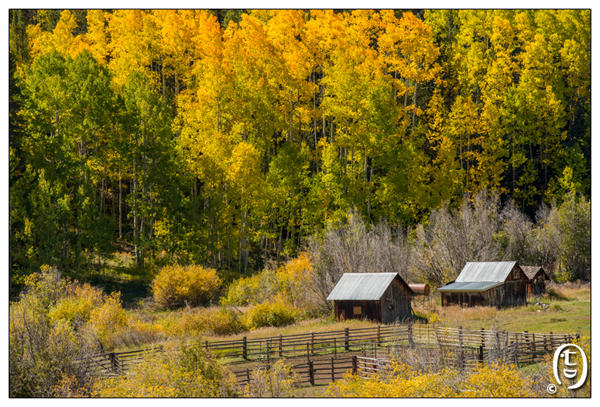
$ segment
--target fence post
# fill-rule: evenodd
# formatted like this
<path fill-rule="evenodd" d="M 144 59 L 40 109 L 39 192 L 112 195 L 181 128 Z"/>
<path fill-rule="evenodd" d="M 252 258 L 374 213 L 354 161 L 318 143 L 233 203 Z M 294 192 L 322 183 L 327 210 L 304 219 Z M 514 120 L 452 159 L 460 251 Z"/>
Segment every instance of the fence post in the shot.
<path fill-rule="evenodd" d="M 209 345 L 208 340 L 205 340 L 205 350 L 208 352 Z"/>
<path fill-rule="evenodd" d="M 380 325 L 377 325 L 377 346 L 380 346 L 381 338 L 380 329 Z"/>
<path fill-rule="evenodd" d="M 462 373 L 464 365 L 464 360 L 463 341 L 462 330 L 462 326 L 459 326 L 459 345 L 460 349 L 459 358 L 459 369 Z"/>
<path fill-rule="evenodd" d="M 311 354 L 314 354 L 314 332 L 312 331 L 310 332 L 311 338 Z"/>
<path fill-rule="evenodd" d="M 334 359 L 332 356 L 331 361 L 331 374 L 332 382 L 335 382 L 335 368 Z"/>
<path fill-rule="evenodd" d="M 308 364 L 309 366 L 309 376 L 310 384 L 312 385 L 316 384 L 314 382 L 314 365 L 312 360 L 309 360 Z"/>
<path fill-rule="evenodd" d="M 334 353 L 336 360 L 337 358 L 337 342 L 335 337 L 334 339 Z"/>
<path fill-rule="evenodd" d="M 529 338 L 528 331 L 524 331 L 523 336 L 524 336 L 524 340 L 526 344 L 526 351 L 528 356 L 532 356 L 531 353 L 531 346 Z M 527 359 L 529 359 L 528 357 Z"/>
<path fill-rule="evenodd" d="M 270 363 L 270 340 L 268 339 L 266 340 L 266 344 L 267 362 L 267 367 Z"/>
<path fill-rule="evenodd" d="M 310 361 L 309 348 L 309 344 L 307 341 L 306 346 L 306 353 L 307 361 L 311 362 Z"/>
<path fill-rule="evenodd" d="M 352 374 L 355 375 L 357 374 L 357 356 L 352 356 Z"/>
<path fill-rule="evenodd" d="M 282 357 L 282 352 L 283 354 L 282 347 L 282 334 L 279 334 L 279 357 Z"/>
<path fill-rule="evenodd" d="M 408 323 L 408 339 L 409 345 L 412 345 L 413 343 L 413 328 L 412 323 L 410 320 Z"/>
<path fill-rule="evenodd" d="M 484 328 L 482 328 L 480 329 L 481 339 L 481 346 L 484 347 L 485 347 L 485 341 Z"/>
<path fill-rule="evenodd" d="M 480 364 L 483 364 L 484 357 L 483 348 L 484 348 L 483 345 L 479 347 L 479 357 L 478 357 Z"/>
<path fill-rule="evenodd" d="M 532 333 L 532 360 L 533 362 L 536 358 L 537 357 L 536 352 L 535 333 Z"/>
<path fill-rule="evenodd" d="M 345 329 L 345 351 L 349 351 L 349 329 L 347 326 Z"/>
<path fill-rule="evenodd" d="M 553 350 L 554 350 L 554 349 L 553 332 L 550 332 L 550 338 L 549 336 L 550 342 L 550 349 Z"/>
<path fill-rule="evenodd" d="M 250 371 L 248 367 L 246 370 L 247 381 L 249 385 L 250 383 Z"/>
<path fill-rule="evenodd" d="M 111 369 L 113 372 L 113 373 L 118 374 L 118 370 L 117 358 L 116 354 L 113 352 L 112 351 L 109 355 L 110 359 Z"/>
<path fill-rule="evenodd" d="M 245 361 L 246 360 L 248 359 L 247 348 L 247 338 L 245 335 L 242 340 L 242 357 Z"/>

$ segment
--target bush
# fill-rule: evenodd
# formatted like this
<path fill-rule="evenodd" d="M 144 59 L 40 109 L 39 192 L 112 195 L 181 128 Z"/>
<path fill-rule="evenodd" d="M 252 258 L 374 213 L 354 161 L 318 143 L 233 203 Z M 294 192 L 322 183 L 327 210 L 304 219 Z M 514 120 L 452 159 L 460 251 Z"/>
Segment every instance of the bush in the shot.
<path fill-rule="evenodd" d="M 298 314 L 298 310 L 294 307 L 288 306 L 279 301 L 277 302 L 267 302 L 251 308 L 244 314 L 243 319 L 244 325 L 250 330 L 269 326 L 276 327 L 288 325 L 294 323 Z"/>
<path fill-rule="evenodd" d="M 245 329 L 238 313 L 231 309 L 223 307 L 218 309 L 208 309 L 197 311 L 184 312 L 179 318 L 173 317 L 168 330 L 169 334 L 176 336 L 189 338 L 191 336 L 201 334 L 208 335 L 221 336 L 232 335 L 244 331 Z"/>
<path fill-rule="evenodd" d="M 215 311 L 210 311 L 205 313 L 205 329 L 207 334 L 219 336 L 233 335 L 241 332 L 245 330 L 240 317 L 239 313 L 232 309 L 223 307 Z"/>
<path fill-rule="evenodd" d="M 316 309 L 320 305 L 317 296 L 312 290 L 311 283 L 314 276 L 314 272 L 308 254 L 302 252 L 298 258 L 290 261 L 275 270 L 265 270 L 253 276 L 239 279 L 229 286 L 226 296 L 221 298 L 221 305 L 233 305 L 237 306 L 256 305 L 266 302 L 275 302 L 280 301 L 308 311 Z"/>
<path fill-rule="evenodd" d="M 89 322 L 89 328 L 104 347 L 104 350 L 114 349 L 118 344 L 117 338 L 128 327 L 128 318 L 122 306 L 119 292 L 115 292 L 105 297 L 104 303 L 99 307 L 92 310 Z"/>
<path fill-rule="evenodd" d="M 296 397 L 296 391 L 295 386 L 299 381 L 299 377 L 294 373 L 292 369 L 285 365 L 282 360 L 278 360 L 269 370 L 259 369 L 253 370 L 251 374 L 249 383 L 245 386 L 243 396 L 255 398 L 260 397 L 278 398 L 287 397 Z"/>
<path fill-rule="evenodd" d="M 142 362 L 132 367 L 128 374 L 111 378 L 97 382 L 92 395 L 98 397 L 122 398 L 139 397 L 160 397 L 164 398 L 181 397 L 233 397 L 235 387 L 235 378 L 226 372 L 214 357 L 203 349 L 202 343 L 199 339 L 190 345 L 182 345 L 179 350 L 168 349 L 163 352 L 144 358 Z"/>
<path fill-rule="evenodd" d="M 26 289 L 21 295 L 18 302 L 9 304 L 9 397 L 54 397 L 59 387 L 65 387 L 65 377 L 69 380 L 69 388 L 74 393 L 87 394 L 92 377 L 84 362 L 97 352 L 96 341 L 85 329 L 77 330 L 68 318 L 58 318 L 58 311 L 51 317 L 52 310 L 56 310 L 58 305 L 73 288 L 55 269 L 44 267 L 41 273 L 36 273 L 27 278 Z M 61 315 L 75 315 L 76 313 L 66 312 Z"/>
<path fill-rule="evenodd" d="M 192 306 L 203 305 L 207 303 L 212 297 L 223 281 L 218 277 L 215 269 L 209 269 L 194 265 L 186 266 L 174 265 L 163 267 L 153 281 L 152 286 L 153 297 L 156 303 L 161 307 L 170 309 L 180 307 L 187 305 Z"/>
<path fill-rule="evenodd" d="M 393 371 L 389 374 L 382 374 L 369 380 L 362 379 L 355 375 L 347 375 L 340 381 L 330 384 L 324 395 L 331 397 L 391 397 L 398 398 L 411 397 L 532 397 L 536 395 L 533 390 L 534 381 L 522 374 L 512 365 L 489 365 L 478 367 L 473 370 L 462 373 L 457 370 L 446 368 L 438 372 L 430 372 L 422 374 L 414 370 L 411 366 L 403 364 L 395 364 Z"/>
<path fill-rule="evenodd" d="M 66 296 L 58 300 L 56 304 L 49 309 L 49 316 L 51 321 L 56 322 L 63 320 L 73 324 L 78 324 L 89 321 L 92 311 L 102 305 L 103 299 L 103 295 L 102 290 L 92 287 L 88 284 L 83 284 L 73 283 L 66 287 Z"/>

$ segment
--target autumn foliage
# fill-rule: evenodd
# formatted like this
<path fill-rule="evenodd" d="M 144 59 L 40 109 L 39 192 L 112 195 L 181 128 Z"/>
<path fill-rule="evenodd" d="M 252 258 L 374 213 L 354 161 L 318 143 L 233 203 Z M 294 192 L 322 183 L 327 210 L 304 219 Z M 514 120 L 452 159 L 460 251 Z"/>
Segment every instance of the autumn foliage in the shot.
<path fill-rule="evenodd" d="M 162 268 L 152 282 L 152 291 L 154 300 L 159 306 L 167 308 L 174 308 L 184 306 L 194 306 L 206 304 L 215 294 L 222 281 L 217 275 L 215 270 L 193 265 L 187 266 L 174 265 L 172 266 L 166 266 Z"/>
<path fill-rule="evenodd" d="M 130 245 L 138 268 L 176 264 L 197 264 L 246 277 L 273 261 L 278 265 L 301 252 L 308 238 L 343 220 L 353 211 L 370 225 L 382 220 L 390 225 L 418 225 L 446 203 L 455 208 L 478 193 L 496 194 L 533 218 L 541 204 L 561 204 L 571 193 L 590 198 L 591 126 L 591 15 L 589 10 L 285 10 L 10 10 L 10 234 L 12 282 L 21 286 L 24 277 L 46 263 L 77 273 L 95 274 L 105 266 L 96 259 L 112 257 L 116 240 Z"/>

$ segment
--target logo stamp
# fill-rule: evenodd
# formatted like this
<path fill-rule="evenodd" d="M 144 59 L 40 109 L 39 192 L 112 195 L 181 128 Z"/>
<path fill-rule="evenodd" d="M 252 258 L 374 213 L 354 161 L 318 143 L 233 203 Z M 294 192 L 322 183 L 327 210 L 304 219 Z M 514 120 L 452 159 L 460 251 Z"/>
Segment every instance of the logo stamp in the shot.
<path fill-rule="evenodd" d="M 553 370 L 555 378 L 558 384 L 562 385 L 561 379 L 559 373 L 559 365 L 562 364 L 562 372 L 564 377 L 568 379 L 575 379 L 579 373 L 581 376 L 576 383 L 568 387 L 569 390 L 577 389 L 583 385 L 587 377 L 588 369 L 588 364 L 586 355 L 582 348 L 574 344 L 562 344 L 555 352 L 553 362 Z M 581 355 L 581 366 L 571 357 L 578 353 Z M 548 386 L 548 392 L 552 395 L 556 390 L 556 388 L 551 389 Z M 575 348 L 577 350 L 571 350 L 571 348 Z M 555 390 L 552 393 L 551 390 Z"/>

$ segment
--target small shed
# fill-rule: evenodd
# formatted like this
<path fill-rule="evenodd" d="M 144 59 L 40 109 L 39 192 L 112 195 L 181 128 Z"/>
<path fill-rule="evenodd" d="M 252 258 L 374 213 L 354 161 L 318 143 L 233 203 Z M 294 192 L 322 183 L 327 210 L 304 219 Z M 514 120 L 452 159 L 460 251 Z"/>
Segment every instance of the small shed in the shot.
<path fill-rule="evenodd" d="M 430 294 L 430 286 L 427 284 L 408 284 L 412 291 L 413 291 L 413 295 L 418 296 L 416 295 L 425 296 L 429 296 Z"/>
<path fill-rule="evenodd" d="M 336 320 L 353 319 L 367 319 L 386 324 L 402 321 L 412 316 L 411 300 L 413 292 L 406 282 L 402 279 L 398 273 L 344 273 L 326 300 L 334 301 L 335 314 Z"/>
<path fill-rule="evenodd" d="M 545 281 L 549 280 L 549 276 L 547 274 L 541 266 L 521 266 L 521 268 L 525 274 L 528 278 L 526 286 L 527 291 L 527 295 L 542 295 L 545 291 Z"/>
<path fill-rule="evenodd" d="M 455 281 L 438 289 L 442 296 L 442 306 L 456 305 L 467 306 L 500 306 L 525 304 L 527 295 L 526 288 L 528 278 L 515 260 L 511 262 L 471 262 L 467 263 Z"/>

